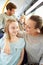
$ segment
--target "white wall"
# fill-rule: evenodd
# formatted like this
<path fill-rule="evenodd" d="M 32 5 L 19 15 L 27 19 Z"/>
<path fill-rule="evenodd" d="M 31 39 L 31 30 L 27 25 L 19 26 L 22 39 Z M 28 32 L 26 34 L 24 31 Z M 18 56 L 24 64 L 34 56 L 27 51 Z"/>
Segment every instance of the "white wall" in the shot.
<path fill-rule="evenodd" d="M 0 0 L 0 13 L 2 13 L 2 9 L 6 0 Z"/>
<path fill-rule="evenodd" d="M 42 17 L 43 19 L 43 6 L 42 6 L 37 9 L 36 10 L 34 13 L 36 15 L 38 15 Z"/>
<path fill-rule="evenodd" d="M 20 14 L 22 14 L 26 7 L 29 6 L 32 1 L 33 0 L 9 0 L 12 2 L 16 4 L 17 6 L 16 16 L 19 17 Z"/>

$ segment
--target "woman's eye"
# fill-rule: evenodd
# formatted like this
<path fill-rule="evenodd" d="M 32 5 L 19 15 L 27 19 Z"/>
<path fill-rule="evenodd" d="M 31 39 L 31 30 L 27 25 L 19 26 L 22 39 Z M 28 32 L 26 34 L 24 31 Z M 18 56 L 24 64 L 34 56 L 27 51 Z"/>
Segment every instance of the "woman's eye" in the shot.
<path fill-rule="evenodd" d="M 30 28 L 32 27 L 27 26 L 27 28 L 31 29 Z"/>
<path fill-rule="evenodd" d="M 28 26 L 29 30 L 31 27 Z"/>

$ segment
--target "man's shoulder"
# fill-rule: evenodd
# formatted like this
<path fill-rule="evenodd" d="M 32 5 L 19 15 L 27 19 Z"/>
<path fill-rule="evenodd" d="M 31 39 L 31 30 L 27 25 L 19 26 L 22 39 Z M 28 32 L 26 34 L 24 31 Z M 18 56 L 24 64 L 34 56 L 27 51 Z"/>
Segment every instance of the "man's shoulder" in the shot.
<path fill-rule="evenodd" d="M 1 12 L 0 17 L 3 17 L 5 14 L 6 13 L 2 13 Z"/>

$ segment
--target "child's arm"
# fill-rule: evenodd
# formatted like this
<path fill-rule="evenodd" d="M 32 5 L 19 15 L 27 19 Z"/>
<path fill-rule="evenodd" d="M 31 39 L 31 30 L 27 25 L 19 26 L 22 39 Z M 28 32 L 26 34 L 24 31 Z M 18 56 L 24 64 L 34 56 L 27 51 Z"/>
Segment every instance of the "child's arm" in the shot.
<path fill-rule="evenodd" d="M 24 48 L 21 53 L 21 55 L 19 61 L 17 65 L 21 65 L 22 62 L 24 57 Z"/>

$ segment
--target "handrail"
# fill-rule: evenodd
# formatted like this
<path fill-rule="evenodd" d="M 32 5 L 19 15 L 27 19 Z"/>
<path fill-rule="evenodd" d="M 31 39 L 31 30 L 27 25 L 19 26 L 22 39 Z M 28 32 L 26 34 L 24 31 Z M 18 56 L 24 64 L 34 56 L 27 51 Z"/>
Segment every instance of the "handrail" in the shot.
<path fill-rule="evenodd" d="M 27 15 L 34 9 L 41 3 L 43 2 L 42 0 L 38 0 L 37 2 L 26 11 L 26 15 Z"/>
<path fill-rule="evenodd" d="M 6 0 L 6 1 L 2 9 L 2 13 L 3 13 L 6 6 L 8 4 L 9 0 Z"/>

